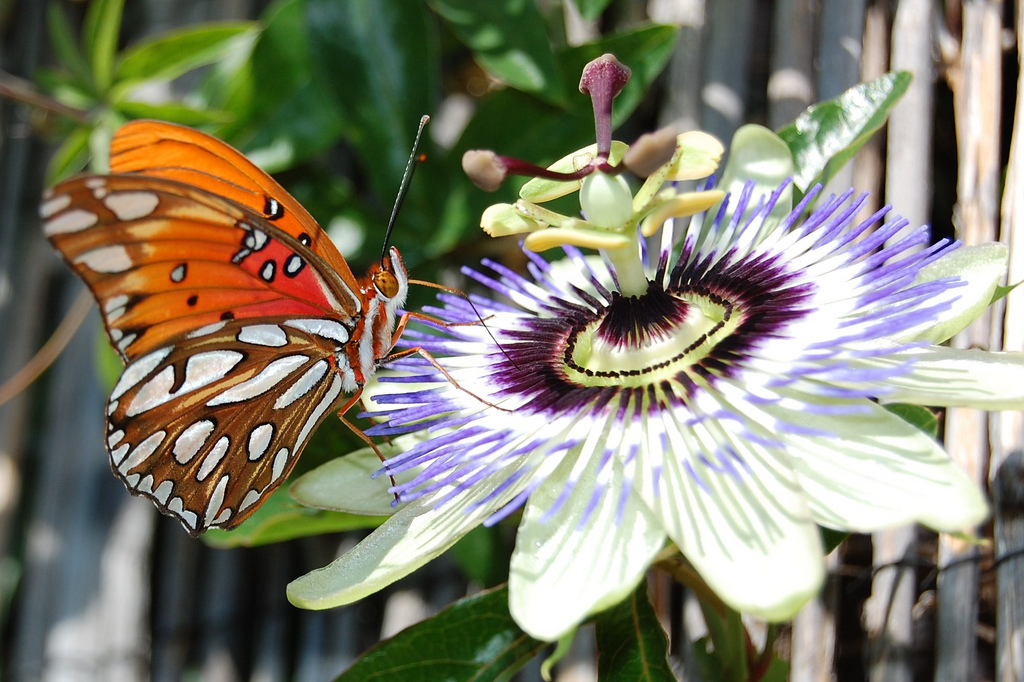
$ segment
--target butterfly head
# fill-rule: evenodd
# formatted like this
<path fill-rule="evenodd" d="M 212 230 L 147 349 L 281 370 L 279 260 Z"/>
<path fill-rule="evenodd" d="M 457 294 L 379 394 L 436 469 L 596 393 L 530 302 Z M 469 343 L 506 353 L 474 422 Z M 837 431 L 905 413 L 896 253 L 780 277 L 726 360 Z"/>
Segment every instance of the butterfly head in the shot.
<path fill-rule="evenodd" d="M 393 315 L 397 309 L 404 304 L 408 293 L 409 280 L 404 264 L 396 248 L 391 247 L 377 266 L 371 269 L 370 277 L 376 291 L 376 298 L 386 306 L 389 316 Z"/>

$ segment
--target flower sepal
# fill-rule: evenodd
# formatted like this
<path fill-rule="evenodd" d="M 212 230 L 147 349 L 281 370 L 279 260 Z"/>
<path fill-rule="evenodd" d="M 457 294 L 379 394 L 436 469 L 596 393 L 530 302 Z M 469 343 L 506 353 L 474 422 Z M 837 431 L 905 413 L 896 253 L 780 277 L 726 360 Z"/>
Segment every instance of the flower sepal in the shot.
<path fill-rule="evenodd" d="M 391 516 L 402 506 L 389 491 L 391 480 L 386 476 L 375 475 L 381 468 L 381 460 L 371 448 L 366 447 L 342 457 L 335 458 L 301 476 L 292 483 L 289 491 L 292 498 L 304 506 L 320 509 L 370 516 Z M 396 455 L 412 447 L 424 438 L 411 434 L 378 446 L 384 456 Z M 401 475 L 410 480 L 417 472 L 408 472 Z"/>
<path fill-rule="evenodd" d="M 488 206 L 481 216 L 481 226 L 485 233 L 492 237 L 500 237 L 532 232 L 542 229 L 547 225 L 526 215 L 513 204 L 501 203 Z"/>

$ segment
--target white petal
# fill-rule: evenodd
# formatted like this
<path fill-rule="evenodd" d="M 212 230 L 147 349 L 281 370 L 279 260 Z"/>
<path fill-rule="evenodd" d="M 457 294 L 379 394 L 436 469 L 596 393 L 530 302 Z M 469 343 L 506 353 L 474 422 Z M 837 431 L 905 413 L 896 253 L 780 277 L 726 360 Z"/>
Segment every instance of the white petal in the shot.
<path fill-rule="evenodd" d="M 641 479 L 641 492 L 647 504 L 656 512 L 668 534 L 720 598 L 734 608 L 768 620 L 787 620 L 819 590 L 826 574 L 820 537 L 789 463 L 755 443 L 721 437 L 744 461 L 731 470 L 724 459 L 712 467 L 701 463 L 699 456 L 713 458 L 714 443 L 703 444 L 682 434 L 666 423 L 671 443 L 659 464 L 661 450 L 652 442 L 642 452 L 638 469 L 650 472 L 660 466 L 660 488 L 656 490 L 649 479 Z M 686 463 L 693 467 L 693 475 L 687 472 Z"/>
<path fill-rule="evenodd" d="M 446 488 L 414 501 L 392 516 L 355 547 L 327 566 L 309 573 L 291 582 L 287 587 L 287 598 L 298 607 L 310 609 L 325 609 L 350 603 L 369 595 L 405 576 L 444 552 L 522 489 L 522 482 L 511 486 L 491 504 L 476 506 L 493 491 L 497 483 L 476 485 L 435 509 L 435 502 L 450 491 Z"/>
<path fill-rule="evenodd" d="M 584 527 L 579 524 L 599 481 L 597 456 L 592 456 L 589 465 L 575 486 L 571 496 L 556 512 L 545 518 L 570 478 L 572 460 L 568 460 L 529 498 L 518 533 L 510 568 L 509 585 L 511 615 L 526 633 L 540 640 L 555 641 L 578 625 L 586 616 L 616 604 L 628 595 L 643 577 L 652 559 L 665 544 L 665 534 L 657 520 L 634 494 L 628 491 L 620 513 L 620 502 L 623 492 L 623 472 L 617 464 L 599 476 L 607 486 Z"/>
<path fill-rule="evenodd" d="M 1024 353 L 957 349 L 939 346 L 931 346 L 894 353 L 886 359 L 879 359 L 863 362 L 868 365 L 886 365 L 913 360 L 912 370 L 906 374 L 886 380 L 885 386 L 892 389 L 880 396 L 886 402 L 903 402 L 931 406 L 956 407 L 970 407 L 989 410 L 1024 410 Z"/>
<path fill-rule="evenodd" d="M 829 432 L 827 436 L 785 436 L 786 444 L 816 520 L 823 525 L 842 530 L 867 532 L 917 521 L 936 530 L 951 532 L 972 528 L 988 515 L 988 506 L 980 490 L 931 437 L 875 404 L 864 401 L 864 413 L 831 417 L 803 413 L 784 415 L 774 408 L 767 408 L 789 421 L 798 420 L 802 427 Z"/>
<path fill-rule="evenodd" d="M 1006 274 L 1009 249 L 1003 244 L 994 242 L 982 245 L 958 248 L 922 269 L 914 283 L 918 284 L 946 277 L 959 277 L 966 284 L 947 290 L 942 296 L 950 300 L 950 307 L 939 316 L 939 322 L 929 321 L 899 334 L 895 339 L 899 341 L 929 341 L 941 343 L 963 329 L 980 316 L 989 305 L 997 285 Z M 929 303 L 938 303 L 937 299 Z"/>

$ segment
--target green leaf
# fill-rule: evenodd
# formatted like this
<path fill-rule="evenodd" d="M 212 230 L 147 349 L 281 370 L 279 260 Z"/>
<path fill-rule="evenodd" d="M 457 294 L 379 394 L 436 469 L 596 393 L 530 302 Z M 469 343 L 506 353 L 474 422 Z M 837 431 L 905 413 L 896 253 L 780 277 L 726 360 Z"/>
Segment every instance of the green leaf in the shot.
<path fill-rule="evenodd" d="M 234 79 L 235 95 L 227 104 L 239 117 L 237 124 L 228 128 L 224 133 L 255 162 L 269 172 L 280 172 L 326 150 L 336 143 L 342 131 L 342 121 L 326 89 L 314 75 L 306 36 L 305 3 L 299 0 L 288 0 L 271 5 L 263 19 L 265 26 L 255 43 L 247 69 L 248 74 L 241 73 Z"/>
<path fill-rule="evenodd" d="M 574 3 L 584 19 L 591 20 L 597 19 L 606 8 L 611 4 L 611 0 L 574 0 Z"/>
<path fill-rule="evenodd" d="M 694 643 L 694 652 L 701 679 L 714 680 L 725 682 L 746 682 L 749 678 L 746 643 L 747 643 L 746 631 L 740 614 L 731 608 L 725 607 L 720 611 L 713 605 L 701 601 L 702 612 L 709 631 L 708 636 Z"/>
<path fill-rule="evenodd" d="M 508 612 L 508 592 L 505 586 L 460 600 L 426 621 L 416 624 L 374 647 L 338 678 L 338 682 L 351 682 L 371 680 L 443 680 L 447 682 L 508 680 L 548 644 L 529 637 L 518 628 Z"/>
<path fill-rule="evenodd" d="M 650 601 L 647 584 L 644 580 L 629 597 L 618 605 L 600 614 L 595 618 L 598 659 L 598 679 L 607 681 L 630 680 L 649 682 L 674 682 L 675 678 L 667 661 L 668 641 Z"/>
<path fill-rule="evenodd" d="M 86 56 L 92 68 L 93 80 L 97 93 L 105 93 L 111 84 L 124 4 L 124 0 L 91 0 L 84 20 L 83 33 L 83 40 Z"/>
<path fill-rule="evenodd" d="M 50 159 L 46 174 L 46 180 L 47 186 L 52 186 L 58 182 L 84 169 L 89 160 L 89 142 L 90 130 L 86 127 L 77 127 L 66 137 Z"/>
<path fill-rule="evenodd" d="M 475 0 L 429 0 L 430 7 L 446 20 L 459 40 L 472 49 L 477 62 L 491 75 L 513 87 L 536 95 L 555 104 L 564 103 L 563 87 L 542 17 L 534 0 L 492 0 L 486 3 Z"/>
<path fill-rule="evenodd" d="M 923 432 L 933 437 L 937 437 L 939 424 L 937 415 L 931 410 L 925 407 L 919 405 L 899 403 L 883 404 L 882 406 L 888 411 L 914 426 Z"/>
<path fill-rule="evenodd" d="M 94 360 L 97 377 L 101 385 L 108 391 L 112 390 L 124 368 L 124 362 L 111 345 L 105 329 L 99 328 L 96 333 L 94 344 Z M 76 133 L 84 131 L 84 129 L 78 129 Z"/>
<path fill-rule="evenodd" d="M 377 235 L 381 234 L 403 173 L 421 115 L 436 111 L 440 90 L 440 55 L 435 18 L 419 0 L 393 0 L 386 2 L 359 0 L 341 3 L 330 0 L 307 0 L 306 14 L 313 73 L 342 122 L 345 140 L 356 158 L 359 173 L 371 188 L 369 202 Z M 434 147 L 427 134 L 420 149 L 427 157 L 409 191 L 394 241 L 401 246 L 407 267 L 415 268 L 424 251 L 434 243 L 437 224 L 447 197 L 450 173 L 437 170 L 446 155 Z"/>
<path fill-rule="evenodd" d="M 818 527 L 822 537 L 822 542 L 824 550 L 824 555 L 828 555 L 846 539 L 850 534 L 849 532 L 841 531 L 824 527 Z"/>
<path fill-rule="evenodd" d="M 501 526 L 489 527 L 479 526 L 468 533 L 449 550 L 452 557 L 469 579 L 481 585 L 490 586 L 507 580 L 511 550 L 502 546 Z"/>
<path fill-rule="evenodd" d="M 57 60 L 66 70 L 72 74 L 76 85 L 81 89 L 90 90 L 92 86 L 92 80 L 85 59 L 69 21 L 61 5 L 57 3 L 49 3 L 47 7 L 47 21 L 49 38 Z"/>
<path fill-rule="evenodd" d="M 341 3 L 334 0 L 306 0 L 306 20 L 314 77 L 320 79 L 346 125 L 346 138 L 356 149 L 378 196 L 393 197 L 405 167 L 418 122 L 423 114 L 434 111 L 439 93 L 440 56 L 437 41 L 424 6 L 419 0 L 391 0 L 387 2 L 356 0 Z"/>
<path fill-rule="evenodd" d="M 202 537 L 208 545 L 220 548 L 245 546 L 250 547 L 274 543 L 301 537 L 352 530 L 374 528 L 380 525 L 387 517 L 362 516 L 351 514 L 314 510 L 301 506 L 291 498 L 286 487 L 282 487 L 270 495 L 267 499 L 247 520 L 231 532 L 213 528 Z"/>
<path fill-rule="evenodd" d="M 838 97 L 809 107 L 792 123 L 777 131 L 792 151 L 797 170 L 794 182 L 798 189 L 804 192 L 816 183 L 825 184 L 861 147 L 885 122 L 889 113 L 910 85 L 911 75 L 906 72 L 889 72 L 871 82 L 855 86 Z"/>
<path fill-rule="evenodd" d="M 457 145 L 460 154 L 467 149 L 492 149 L 500 154 L 518 157 L 543 165 L 593 142 L 595 134 L 593 114 L 589 98 L 576 90 L 583 67 L 591 60 L 607 52 L 615 54 L 620 61 L 632 69 L 632 76 L 624 91 L 614 100 L 613 123 L 619 125 L 630 116 L 655 78 L 661 73 L 670 58 L 677 36 L 675 27 L 653 26 L 609 37 L 597 42 L 564 50 L 557 55 L 560 72 L 565 73 L 564 81 L 572 83 L 572 95 L 568 85 L 564 99 L 569 103 L 565 108 L 552 106 L 519 91 L 508 89 L 495 92 L 482 102 Z"/>
<path fill-rule="evenodd" d="M 184 105 L 171 103 L 161 104 L 151 104 L 143 102 L 129 101 L 121 101 L 114 107 L 128 119 L 154 119 L 182 124 L 190 126 L 200 126 L 205 124 L 229 122 L 232 118 L 230 113 L 218 110 L 204 109 L 200 110 Z"/>
<path fill-rule="evenodd" d="M 125 50 L 118 60 L 116 71 L 116 81 L 135 81 L 155 79 L 171 80 L 193 69 L 222 59 L 230 51 L 248 49 L 250 41 L 245 39 L 255 35 L 256 24 L 252 22 L 223 22 L 190 26 L 184 29 L 163 34 L 135 45 Z"/>

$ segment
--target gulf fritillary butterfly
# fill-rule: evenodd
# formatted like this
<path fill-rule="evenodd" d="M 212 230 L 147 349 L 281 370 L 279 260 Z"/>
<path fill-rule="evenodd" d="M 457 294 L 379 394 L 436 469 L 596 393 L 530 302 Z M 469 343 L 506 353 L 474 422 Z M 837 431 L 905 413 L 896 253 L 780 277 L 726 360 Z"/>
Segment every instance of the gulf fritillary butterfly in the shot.
<path fill-rule="evenodd" d="M 285 480 L 314 429 L 346 394 L 353 394 L 340 411 L 350 408 L 403 327 L 396 312 L 406 298 L 409 280 L 398 250 L 392 248 L 359 279 L 312 216 L 279 184 L 229 145 L 192 129 L 155 121 L 134 121 L 119 129 L 111 142 L 110 175 L 85 175 L 66 180 L 47 192 L 40 209 L 45 235 L 91 290 L 99 305 L 110 340 L 127 365 L 108 398 L 106 443 L 113 469 L 132 493 L 150 498 L 163 513 L 176 517 L 194 537 L 213 527 L 231 529 L 243 521 Z"/>

